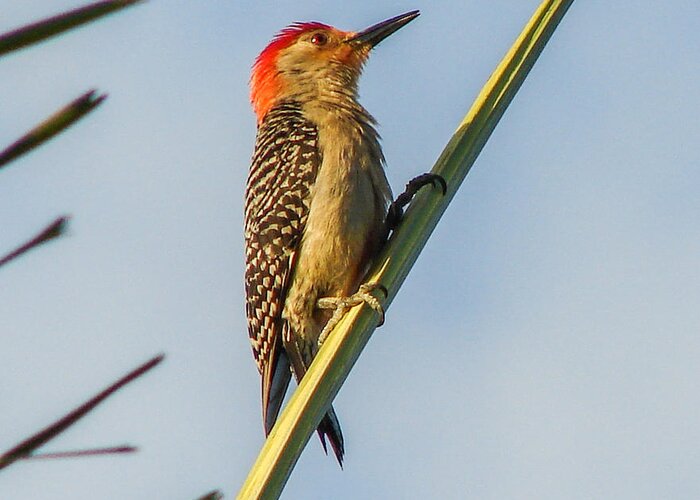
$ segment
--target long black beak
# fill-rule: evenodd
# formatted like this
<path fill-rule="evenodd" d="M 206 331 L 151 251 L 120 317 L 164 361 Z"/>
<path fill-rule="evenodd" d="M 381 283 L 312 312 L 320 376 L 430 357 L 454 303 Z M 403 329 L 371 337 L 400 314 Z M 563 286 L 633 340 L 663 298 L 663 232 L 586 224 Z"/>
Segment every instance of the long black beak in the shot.
<path fill-rule="evenodd" d="M 419 10 L 414 10 L 376 24 L 358 33 L 353 37 L 347 40 L 347 43 L 367 45 L 373 47 L 386 38 L 407 24 L 420 15 Z"/>

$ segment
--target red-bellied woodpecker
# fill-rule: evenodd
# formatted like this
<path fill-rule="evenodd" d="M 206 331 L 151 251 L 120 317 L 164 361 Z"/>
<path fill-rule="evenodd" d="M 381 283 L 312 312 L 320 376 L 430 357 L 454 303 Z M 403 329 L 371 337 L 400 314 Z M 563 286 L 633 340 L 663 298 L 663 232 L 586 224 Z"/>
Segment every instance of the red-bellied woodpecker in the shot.
<path fill-rule="evenodd" d="M 316 22 L 295 24 L 281 31 L 256 59 L 251 78 L 251 98 L 258 124 L 257 139 L 246 189 L 245 210 L 246 269 L 245 273 L 246 307 L 250 340 L 262 381 L 262 402 L 265 433 L 269 433 L 278 415 L 292 372 L 298 382 L 304 376 L 316 353 L 324 327 L 351 306 L 365 301 L 383 315 L 379 302 L 370 293 L 377 285 L 359 285 L 388 234 L 387 214 L 395 220 L 410 196 L 389 208 L 393 197 L 383 169 L 384 159 L 373 117 L 357 102 L 357 80 L 372 47 L 419 15 L 416 10 L 382 22 L 358 33 L 344 31 Z M 345 449 L 339 423 L 331 406 L 317 429 L 325 450 L 327 436 L 341 465 Z M 413 185 L 412 190 L 436 180 L 430 173 Z"/>

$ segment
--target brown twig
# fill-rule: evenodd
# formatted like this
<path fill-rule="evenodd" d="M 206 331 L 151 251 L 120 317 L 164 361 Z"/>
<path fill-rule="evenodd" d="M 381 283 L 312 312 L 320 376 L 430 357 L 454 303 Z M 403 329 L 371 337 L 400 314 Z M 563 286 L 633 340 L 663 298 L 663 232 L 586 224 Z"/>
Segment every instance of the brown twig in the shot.
<path fill-rule="evenodd" d="M 138 448 L 128 445 L 81 450 L 77 450 L 58 452 L 34 453 L 22 458 L 27 460 L 42 459 L 50 459 L 73 458 L 91 456 L 110 455 L 132 453 L 138 451 Z"/>
<path fill-rule="evenodd" d="M 60 434 L 92 410 L 104 400 L 118 390 L 146 373 L 155 367 L 164 359 L 164 354 L 155 357 L 123 377 L 66 415 L 50 425 L 17 445 L 0 456 L 0 470 L 19 460 L 31 455 L 35 450 Z"/>
<path fill-rule="evenodd" d="M 0 169 L 13 160 L 57 135 L 94 109 L 106 99 L 106 94 L 97 95 L 97 91 L 93 89 L 83 94 L 53 114 L 2 151 L 0 155 Z"/>
<path fill-rule="evenodd" d="M 38 234 L 30 240 L 20 246 L 6 255 L 0 258 L 0 267 L 30 250 L 62 235 L 65 231 L 69 218 L 65 216 L 60 216 L 52 222 Z"/>
<path fill-rule="evenodd" d="M 223 495 L 220 491 L 216 490 L 214 490 L 202 496 L 197 498 L 197 500 L 219 500 L 223 499 Z"/>
<path fill-rule="evenodd" d="M 19 28 L 0 36 L 0 56 L 10 52 L 44 40 L 118 10 L 138 3 L 143 0 L 108 0 L 93 3 Z"/>

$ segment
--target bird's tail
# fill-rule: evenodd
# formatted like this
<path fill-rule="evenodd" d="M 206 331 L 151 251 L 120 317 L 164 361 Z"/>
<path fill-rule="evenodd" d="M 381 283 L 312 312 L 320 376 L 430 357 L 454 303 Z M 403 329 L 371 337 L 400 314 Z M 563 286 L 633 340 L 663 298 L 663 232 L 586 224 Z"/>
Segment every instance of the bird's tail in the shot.
<path fill-rule="evenodd" d="M 343 468 L 344 448 L 344 442 L 339 422 L 332 406 L 321 421 L 317 429 L 318 434 L 325 452 L 328 453 L 326 442 L 326 436 L 330 443 L 340 467 Z"/>
<path fill-rule="evenodd" d="M 344 449 L 344 442 L 340 425 L 332 405 L 331 405 L 326 414 L 318 425 L 317 430 L 321 443 L 326 454 L 328 453 L 326 441 L 327 436 L 341 469 L 343 465 Z M 308 368 L 307 364 L 296 341 L 285 341 L 284 346 L 293 372 L 298 383 L 302 380 Z M 283 335 L 283 339 L 289 338 L 289 335 Z"/>

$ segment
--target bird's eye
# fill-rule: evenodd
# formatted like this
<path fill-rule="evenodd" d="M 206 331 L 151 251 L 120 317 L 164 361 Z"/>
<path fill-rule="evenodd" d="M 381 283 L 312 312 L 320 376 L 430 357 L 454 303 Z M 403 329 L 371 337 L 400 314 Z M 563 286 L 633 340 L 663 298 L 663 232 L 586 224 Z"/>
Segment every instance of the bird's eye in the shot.
<path fill-rule="evenodd" d="M 328 38 L 326 34 L 322 33 L 316 33 L 310 39 L 311 43 L 317 46 L 322 46 L 326 44 L 328 40 Z"/>

